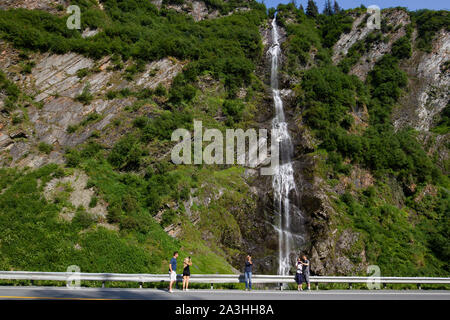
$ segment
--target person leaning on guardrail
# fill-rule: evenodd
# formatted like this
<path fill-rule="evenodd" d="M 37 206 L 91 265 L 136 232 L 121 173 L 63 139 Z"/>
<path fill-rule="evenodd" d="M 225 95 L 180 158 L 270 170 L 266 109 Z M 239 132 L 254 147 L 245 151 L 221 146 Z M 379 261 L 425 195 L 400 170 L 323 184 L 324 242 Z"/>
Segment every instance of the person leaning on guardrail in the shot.
<path fill-rule="evenodd" d="M 177 274 L 176 275 L 177 261 L 178 253 L 179 252 L 175 251 L 169 265 L 169 276 L 170 280 L 169 289 L 169 293 L 171 293 L 173 292 L 172 288 L 173 284 L 176 280 Z"/>
<path fill-rule="evenodd" d="M 244 273 L 245 285 L 246 289 L 244 289 L 249 291 L 252 290 L 252 279 L 251 281 L 252 275 L 252 269 L 253 263 L 251 259 L 251 255 L 249 253 L 246 258 Z"/>
<path fill-rule="evenodd" d="M 184 259 L 183 266 L 183 290 L 189 291 L 188 287 L 189 283 L 190 273 L 190 267 L 192 264 L 191 257 L 188 257 Z"/>

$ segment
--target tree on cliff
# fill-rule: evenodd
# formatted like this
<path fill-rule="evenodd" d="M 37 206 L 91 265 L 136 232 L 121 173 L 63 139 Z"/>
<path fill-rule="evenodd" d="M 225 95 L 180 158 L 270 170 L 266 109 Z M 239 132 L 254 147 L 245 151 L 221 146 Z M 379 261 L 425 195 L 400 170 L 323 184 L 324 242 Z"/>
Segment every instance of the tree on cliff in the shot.
<path fill-rule="evenodd" d="M 307 4 L 306 14 L 311 17 L 316 17 L 319 13 L 318 8 L 314 0 L 308 0 L 308 6 Z"/>
<path fill-rule="evenodd" d="M 334 14 L 339 14 L 341 11 L 341 9 L 338 3 L 336 2 L 338 1 L 334 1 Z"/>
<path fill-rule="evenodd" d="M 331 4 L 331 0 L 327 0 L 325 3 L 325 8 L 324 6 L 323 14 L 324 14 L 328 16 L 334 15 L 333 14 L 333 9 Z"/>

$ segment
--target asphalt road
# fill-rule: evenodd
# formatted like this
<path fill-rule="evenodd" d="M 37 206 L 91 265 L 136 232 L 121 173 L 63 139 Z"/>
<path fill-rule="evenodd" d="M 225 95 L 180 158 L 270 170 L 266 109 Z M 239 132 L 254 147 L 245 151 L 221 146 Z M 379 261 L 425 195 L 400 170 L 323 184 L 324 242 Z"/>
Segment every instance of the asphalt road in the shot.
<path fill-rule="evenodd" d="M 107 300 L 111 299 L 122 300 L 241 300 L 450 300 L 450 291 L 432 290 L 405 290 L 401 291 L 387 290 L 318 290 L 314 290 L 301 292 L 293 291 L 280 291 L 256 290 L 249 292 L 234 290 L 191 290 L 187 292 L 176 290 L 171 294 L 165 290 L 157 289 L 129 289 L 107 288 L 89 288 L 71 289 L 63 287 L 0 287 L 0 299 L 4 300 L 9 299 L 17 300 L 30 299 L 63 300 Z"/>

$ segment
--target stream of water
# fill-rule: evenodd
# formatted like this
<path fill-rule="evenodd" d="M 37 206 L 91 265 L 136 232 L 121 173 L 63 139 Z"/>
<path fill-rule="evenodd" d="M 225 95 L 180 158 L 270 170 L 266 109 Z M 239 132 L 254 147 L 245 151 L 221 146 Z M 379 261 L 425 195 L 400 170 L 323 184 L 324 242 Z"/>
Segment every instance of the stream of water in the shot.
<path fill-rule="evenodd" d="M 295 253 L 297 237 L 292 231 L 291 224 L 293 205 L 290 199 L 291 192 L 294 192 L 294 196 L 298 197 L 297 187 L 294 180 L 294 174 L 292 162 L 293 150 L 293 146 L 285 117 L 283 103 L 280 94 L 278 79 L 278 74 L 281 51 L 279 43 L 279 35 L 275 17 L 272 21 L 272 45 L 269 50 L 271 57 L 271 86 L 275 110 L 275 115 L 272 121 L 272 129 L 278 129 L 277 139 L 279 144 L 279 152 L 280 160 L 273 176 L 272 185 L 274 192 L 274 205 L 277 222 L 275 229 L 278 233 L 279 245 L 279 261 L 278 274 L 283 275 L 287 275 L 291 267 L 291 255 Z"/>

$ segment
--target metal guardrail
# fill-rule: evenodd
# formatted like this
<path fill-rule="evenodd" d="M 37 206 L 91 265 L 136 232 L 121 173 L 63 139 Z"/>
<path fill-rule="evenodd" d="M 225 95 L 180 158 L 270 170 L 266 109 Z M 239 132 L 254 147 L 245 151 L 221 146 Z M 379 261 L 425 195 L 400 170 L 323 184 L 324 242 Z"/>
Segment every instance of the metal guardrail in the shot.
<path fill-rule="evenodd" d="M 166 274 L 130 274 L 108 273 L 85 273 L 63 272 L 41 272 L 19 271 L 0 271 L 0 280 L 25 280 L 36 281 L 40 280 L 57 281 L 62 281 L 66 282 L 74 279 L 74 277 L 82 281 L 101 281 L 104 287 L 106 282 L 134 282 L 139 283 L 141 288 L 143 283 L 147 283 L 168 282 L 170 277 Z M 421 284 L 446 284 L 450 285 L 450 278 L 426 277 L 376 277 L 330 276 L 310 276 L 311 283 L 348 283 L 350 289 L 352 284 L 361 283 L 372 283 L 376 282 L 382 284 L 416 284 L 420 287 Z M 190 283 L 206 283 L 211 284 L 212 289 L 214 283 L 244 283 L 244 276 L 235 274 L 222 275 L 210 274 L 195 274 L 190 277 Z M 293 276 L 267 275 L 252 275 L 252 283 L 269 284 L 279 284 L 295 283 Z M 182 281 L 182 275 L 177 275 L 177 281 Z"/>

